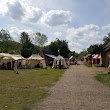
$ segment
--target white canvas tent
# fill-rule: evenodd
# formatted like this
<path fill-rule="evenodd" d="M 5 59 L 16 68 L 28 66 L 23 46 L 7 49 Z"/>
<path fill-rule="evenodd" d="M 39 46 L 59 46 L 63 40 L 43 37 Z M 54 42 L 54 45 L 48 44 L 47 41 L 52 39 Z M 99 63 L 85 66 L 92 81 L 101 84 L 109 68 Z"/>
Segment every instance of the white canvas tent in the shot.
<path fill-rule="evenodd" d="M 53 68 L 59 67 L 60 64 L 61 68 L 67 68 L 67 65 L 65 59 L 60 55 L 58 55 L 58 56 L 54 58 L 52 69 Z"/>
<path fill-rule="evenodd" d="M 8 53 L 0 53 L 0 58 L 6 57 L 10 57 L 12 56 Z"/>
<path fill-rule="evenodd" d="M 42 67 L 45 68 L 46 68 L 46 64 L 45 59 L 41 57 L 41 56 L 37 54 L 34 54 L 30 56 L 27 60 L 29 61 L 28 64 L 29 66 L 30 64 L 30 68 L 34 68 L 36 64 L 37 65 L 40 61 L 40 64 L 42 64 Z"/>
<path fill-rule="evenodd" d="M 3 62 L 7 67 L 7 65 L 10 61 L 11 65 L 10 63 L 11 67 L 11 69 L 12 69 L 14 61 L 17 60 L 18 60 L 19 64 L 20 62 L 22 67 L 22 61 L 26 59 L 20 55 L 13 54 L 5 53 L 0 53 L 0 59 L 1 57 L 0 63 L 2 66 Z"/>
<path fill-rule="evenodd" d="M 47 56 L 53 58 L 53 59 L 56 58 L 56 57 L 57 56 L 53 55 L 46 54 Z"/>
<path fill-rule="evenodd" d="M 12 59 L 17 60 L 24 60 L 25 58 L 20 55 L 12 54 L 11 55 Z"/>

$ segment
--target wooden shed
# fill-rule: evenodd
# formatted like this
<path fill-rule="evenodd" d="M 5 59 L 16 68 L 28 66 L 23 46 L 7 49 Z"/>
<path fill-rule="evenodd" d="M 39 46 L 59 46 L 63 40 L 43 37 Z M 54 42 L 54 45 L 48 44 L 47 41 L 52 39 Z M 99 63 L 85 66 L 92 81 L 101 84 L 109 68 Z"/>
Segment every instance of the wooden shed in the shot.
<path fill-rule="evenodd" d="M 103 66 L 107 67 L 110 63 L 110 42 L 106 45 L 105 46 L 103 49 L 102 54 L 101 52 L 102 60 L 102 66 Z"/>

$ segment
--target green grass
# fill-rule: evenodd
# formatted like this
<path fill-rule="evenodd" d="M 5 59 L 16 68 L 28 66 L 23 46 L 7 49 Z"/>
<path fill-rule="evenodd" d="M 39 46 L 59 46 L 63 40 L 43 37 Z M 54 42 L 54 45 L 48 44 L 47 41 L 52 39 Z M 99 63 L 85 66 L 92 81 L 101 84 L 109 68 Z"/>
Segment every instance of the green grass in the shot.
<path fill-rule="evenodd" d="M 92 67 L 92 65 L 90 63 L 86 62 L 84 62 L 84 65 L 88 67 Z"/>
<path fill-rule="evenodd" d="M 41 69 L 37 70 L 33 69 L 27 69 L 25 70 L 19 70 L 19 73 L 21 74 L 15 74 L 14 71 L 10 70 L 0 70 L 0 109 L 3 110 L 30 110 L 37 106 L 38 102 L 42 100 L 41 99 L 45 98 L 48 94 L 48 88 L 53 85 L 54 85 L 56 81 L 58 81 L 60 77 L 61 77 L 65 70 L 59 69 Z"/>
<path fill-rule="evenodd" d="M 102 83 L 110 87 L 110 74 L 97 74 L 97 76 L 95 76 L 96 79 Z"/>

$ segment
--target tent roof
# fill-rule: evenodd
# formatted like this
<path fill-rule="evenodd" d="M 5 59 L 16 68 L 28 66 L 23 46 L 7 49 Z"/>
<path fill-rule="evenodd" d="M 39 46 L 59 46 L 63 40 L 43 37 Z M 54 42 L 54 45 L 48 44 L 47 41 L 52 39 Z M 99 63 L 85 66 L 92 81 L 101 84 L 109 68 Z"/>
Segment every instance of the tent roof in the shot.
<path fill-rule="evenodd" d="M 53 55 L 46 54 L 47 56 L 53 58 L 57 58 L 55 57 L 57 56 Z"/>
<path fill-rule="evenodd" d="M 0 57 L 9 57 L 12 56 L 8 53 L 0 53 Z"/>
<path fill-rule="evenodd" d="M 17 60 L 26 59 L 20 55 L 13 54 L 11 55 L 12 59 Z"/>
<path fill-rule="evenodd" d="M 61 55 L 58 55 L 55 59 L 57 60 L 64 59 Z"/>
<path fill-rule="evenodd" d="M 13 54 L 5 53 L 0 53 L 0 57 L 4 59 L 11 59 L 15 60 L 26 59 L 20 55 Z"/>
<path fill-rule="evenodd" d="M 68 59 L 72 59 L 74 57 L 72 56 Z"/>
<path fill-rule="evenodd" d="M 101 57 L 101 55 L 100 54 L 96 54 L 93 58 L 94 59 L 100 59 Z"/>
<path fill-rule="evenodd" d="M 34 54 L 32 55 L 27 59 L 39 60 L 44 60 L 44 58 L 43 58 L 38 54 Z"/>

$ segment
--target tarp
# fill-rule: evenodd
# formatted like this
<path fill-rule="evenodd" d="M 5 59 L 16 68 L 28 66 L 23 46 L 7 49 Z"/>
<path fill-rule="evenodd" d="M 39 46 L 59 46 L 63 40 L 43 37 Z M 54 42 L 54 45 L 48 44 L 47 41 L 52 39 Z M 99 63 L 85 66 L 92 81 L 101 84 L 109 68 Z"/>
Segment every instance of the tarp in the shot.
<path fill-rule="evenodd" d="M 54 58 L 52 69 L 53 68 L 59 67 L 59 63 L 61 62 L 62 69 L 63 68 L 67 68 L 67 65 L 65 59 L 60 55 L 58 55 L 58 56 Z"/>
<path fill-rule="evenodd" d="M 53 58 L 53 59 L 56 58 L 56 57 L 57 56 L 53 55 L 46 54 L 47 56 Z"/>
<path fill-rule="evenodd" d="M 74 57 L 72 56 L 68 59 L 70 60 Z"/>
<path fill-rule="evenodd" d="M 56 60 L 59 60 L 64 59 L 61 55 L 57 55 L 59 56 L 55 57 Z"/>
<path fill-rule="evenodd" d="M 101 57 L 101 55 L 100 54 L 96 54 L 93 58 L 94 59 L 100 59 Z"/>
<path fill-rule="evenodd" d="M 34 54 L 32 55 L 27 59 L 30 60 L 28 59 L 37 60 L 44 60 L 44 58 L 43 58 L 38 54 Z"/>
<path fill-rule="evenodd" d="M 40 61 L 40 64 L 42 64 L 43 68 L 46 68 L 46 64 L 45 59 L 38 54 L 34 54 L 30 56 L 27 60 L 29 60 L 29 64 L 31 68 L 34 68 L 36 64 L 37 65 Z"/>
<path fill-rule="evenodd" d="M 25 58 L 20 55 L 12 54 L 11 55 L 12 59 L 17 60 L 24 60 Z"/>
<path fill-rule="evenodd" d="M 6 59 L 10 59 L 17 60 L 26 59 L 20 55 L 13 54 L 5 53 L 0 53 L 0 58 Z"/>
<path fill-rule="evenodd" d="M 6 57 L 10 57 L 11 55 L 8 53 L 0 53 L 0 58 Z"/>

